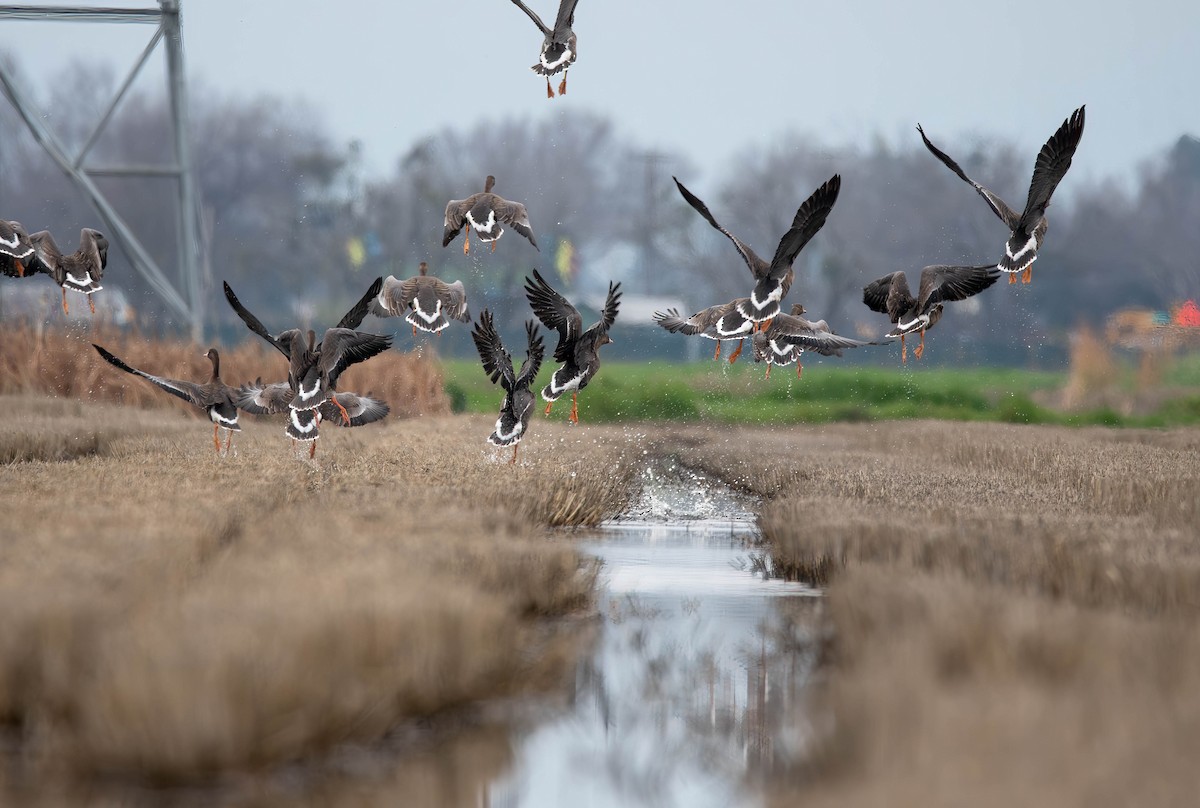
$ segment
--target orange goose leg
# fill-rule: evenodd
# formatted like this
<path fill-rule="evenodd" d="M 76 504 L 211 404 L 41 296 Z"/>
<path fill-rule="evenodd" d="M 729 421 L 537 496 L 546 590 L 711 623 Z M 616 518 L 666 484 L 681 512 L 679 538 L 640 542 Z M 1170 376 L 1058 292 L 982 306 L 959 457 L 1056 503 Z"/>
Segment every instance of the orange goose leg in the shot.
<path fill-rule="evenodd" d="M 225 449 L 225 454 L 228 455 L 231 447 L 232 442 L 233 430 L 227 430 L 227 437 Z"/>
<path fill-rule="evenodd" d="M 555 402 L 551 401 L 547 403 L 547 404 L 544 410 L 544 415 L 548 416 L 551 412 L 552 407 Z"/>
<path fill-rule="evenodd" d="M 925 331 L 923 328 L 920 333 L 921 335 L 920 340 L 920 344 L 914 350 L 914 354 L 915 358 L 919 360 L 923 354 L 924 348 L 924 343 Z"/>
<path fill-rule="evenodd" d="M 1032 263 L 1022 272 L 1022 283 L 1025 284 L 1031 283 L 1032 277 Z"/>
<path fill-rule="evenodd" d="M 577 399 L 578 391 L 573 391 L 572 406 L 570 417 L 571 423 L 578 424 L 579 419 L 578 416 Z"/>
<path fill-rule="evenodd" d="M 729 356 L 728 361 L 731 364 L 735 363 L 741 353 L 744 346 L 744 339 L 738 341 L 739 343 L 737 349 Z"/>
<path fill-rule="evenodd" d="M 549 76 L 546 76 L 547 98 L 552 99 L 555 97 L 550 81 Z"/>
<path fill-rule="evenodd" d="M 907 358 L 907 350 L 905 342 L 905 334 L 901 334 L 900 338 L 902 346 L 902 364 L 906 364 Z"/>
<path fill-rule="evenodd" d="M 714 361 L 719 359 L 721 354 L 722 344 L 722 340 L 716 340 L 716 349 L 713 357 Z"/>
<path fill-rule="evenodd" d="M 412 328 L 412 336 L 415 338 L 417 335 L 417 329 L 415 325 L 413 325 Z"/>
<path fill-rule="evenodd" d="M 565 95 L 567 91 L 567 74 L 565 71 L 563 78 L 559 86 L 558 91 L 559 95 Z"/>
<path fill-rule="evenodd" d="M 464 242 L 463 251 L 465 255 L 469 254 L 469 239 L 470 227 L 468 226 L 465 231 L 464 238 Z"/>
<path fill-rule="evenodd" d="M 19 260 L 14 260 L 15 267 L 18 273 L 18 277 L 24 277 L 25 269 L 23 263 Z"/>
<path fill-rule="evenodd" d="M 772 363 L 768 363 L 766 371 L 765 379 L 769 379 L 773 365 Z"/>
<path fill-rule="evenodd" d="M 62 287 L 62 305 L 64 313 L 65 314 L 69 315 L 69 308 L 67 302 L 67 297 L 65 287 Z"/>
<path fill-rule="evenodd" d="M 515 465 L 517 458 L 517 454 L 519 447 L 519 443 L 514 444 L 514 449 L 512 457 L 510 461 L 510 465 Z"/>
<path fill-rule="evenodd" d="M 1009 273 L 1009 285 L 1013 285 L 1017 283 L 1017 273 Z"/>
<path fill-rule="evenodd" d="M 336 394 L 330 397 L 335 404 L 337 406 L 343 417 L 343 426 L 349 427 L 351 419 L 347 411 L 341 403 L 337 399 Z"/>
<path fill-rule="evenodd" d="M 798 378 L 802 378 L 802 366 L 799 360 L 797 360 L 797 374 Z"/>
<path fill-rule="evenodd" d="M 497 241 L 493 240 L 490 245 L 490 250 L 493 254 L 494 253 L 496 249 L 496 245 Z"/>
<path fill-rule="evenodd" d="M 310 441 L 309 459 L 313 459 L 315 456 L 316 444 L 316 440 Z"/>
<path fill-rule="evenodd" d="M 87 296 L 91 313 L 94 315 L 95 312 L 94 297 L 90 294 Z"/>
<path fill-rule="evenodd" d="M 219 424 L 214 423 L 214 429 L 213 438 L 215 449 L 219 457 L 221 446 L 218 434 L 219 428 Z"/>

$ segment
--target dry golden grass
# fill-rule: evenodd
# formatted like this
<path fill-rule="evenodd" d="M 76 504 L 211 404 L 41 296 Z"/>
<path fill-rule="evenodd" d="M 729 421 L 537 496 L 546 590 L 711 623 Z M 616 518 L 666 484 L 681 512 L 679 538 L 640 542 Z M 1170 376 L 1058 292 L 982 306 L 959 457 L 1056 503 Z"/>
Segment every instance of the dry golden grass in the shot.
<path fill-rule="evenodd" d="M 1077 408 L 1089 397 L 1113 387 L 1120 379 L 1120 368 L 1109 347 L 1091 328 L 1085 326 L 1073 332 L 1070 342 L 1068 381 L 1062 392 L 1062 406 L 1069 410 Z"/>
<path fill-rule="evenodd" d="M 483 442 L 492 425 L 487 418 L 420 418 L 351 430 L 325 429 L 314 464 L 296 459 L 279 423 L 248 424 L 235 441 L 236 455 L 217 460 L 207 425 L 165 413 L 141 413 L 134 433 L 126 410 L 89 403 L 88 425 L 106 451 L 54 463 L 35 458 L 0 467 L 0 506 L 8 517 L 0 560 L 0 717 L 20 730 L 20 752 L 37 782 L 100 775 L 179 783 L 311 756 L 345 741 L 374 741 L 403 721 L 546 684 L 564 671 L 564 653 L 548 653 L 542 617 L 566 614 L 589 604 L 595 571 L 565 542 L 545 539 L 545 525 L 593 522 L 620 512 L 632 494 L 641 457 L 621 430 L 578 430 L 540 422 L 522 448 L 521 463 L 511 468 Z M 71 407 L 10 398 L 0 403 L 31 405 L 9 420 L 32 432 L 48 431 Z"/>
<path fill-rule="evenodd" d="M 766 498 L 759 519 L 778 568 L 829 587 L 827 615 L 832 640 L 826 697 L 832 727 L 814 757 L 781 782 L 775 804 L 858 805 L 1190 805 L 1200 784 L 1193 762 L 1200 747 L 1200 699 L 1194 688 L 1200 668 L 1200 484 L 1200 430 L 1116 431 L 925 422 L 724 433 L 717 442 L 696 431 L 678 449 L 682 460 Z"/>
<path fill-rule="evenodd" d="M 112 402 L 139 408 L 171 408 L 201 418 L 202 412 L 103 361 L 91 346 L 98 343 L 134 367 L 159 376 L 204 382 L 212 372 L 210 362 L 202 356 L 207 348 L 179 340 L 148 339 L 138 333 L 103 325 L 85 329 L 43 330 L 11 325 L 0 328 L 0 394 L 48 394 L 74 401 Z M 442 372 L 436 361 L 417 356 L 390 351 L 346 371 L 339 384 L 340 389 L 375 395 L 391 405 L 393 418 L 449 413 L 449 401 L 443 390 Z M 287 360 L 258 337 L 250 336 L 232 348 L 217 346 L 221 353 L 221 379 L 233 386 L 260 378 L 270 382 L 287 379 Z"/>

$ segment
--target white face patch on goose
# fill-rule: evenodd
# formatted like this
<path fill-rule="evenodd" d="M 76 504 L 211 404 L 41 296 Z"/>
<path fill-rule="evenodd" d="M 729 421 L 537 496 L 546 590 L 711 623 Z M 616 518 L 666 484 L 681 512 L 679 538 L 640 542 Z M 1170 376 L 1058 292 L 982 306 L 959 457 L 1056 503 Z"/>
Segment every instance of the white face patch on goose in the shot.
<path fill-rule="evenodd" d="M 476 222 L 472 216 L 470 211 L 467 211 L 466 218 L 471 225 L 478 233 L 490 235 L 496 224 L 495 210 L 489 210 L 487 222 L 483 224 Z M 495 238 L 499 237 L 500 233 L 496 233 Z"/>

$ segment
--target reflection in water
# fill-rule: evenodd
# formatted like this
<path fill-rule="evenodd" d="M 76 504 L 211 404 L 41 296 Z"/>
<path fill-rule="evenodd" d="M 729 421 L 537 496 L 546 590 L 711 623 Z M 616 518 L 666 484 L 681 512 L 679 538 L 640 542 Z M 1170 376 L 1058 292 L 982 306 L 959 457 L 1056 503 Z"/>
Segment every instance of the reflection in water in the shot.
<path fill-rule="evenodd" d="M 816 602 L 814 591 L 798 584 L 763 579 L 749 542 L 754 526 L 733 501 L 722 502 L 708 488 L 690 491 L 676 479 L 652 485 L 640 513 L 644 521 L 611 525 L 584 542 L 584 549 L 604 561 L 605 575 L 599 600 L 604 628 L 593 656 L 578 667 L 571 712 L 530 732 L 517 746 L 515 769 L 490 787 L 487 804 L 496 808 L 515 806 L 719 806 L 756 804 L 753 782 L 778 766 L 801 757 L 809 735 L 795 718 L 815 658 L 804 619 Z M 689 494 L 696 501 L 735 518 L 680 519 Z"/>

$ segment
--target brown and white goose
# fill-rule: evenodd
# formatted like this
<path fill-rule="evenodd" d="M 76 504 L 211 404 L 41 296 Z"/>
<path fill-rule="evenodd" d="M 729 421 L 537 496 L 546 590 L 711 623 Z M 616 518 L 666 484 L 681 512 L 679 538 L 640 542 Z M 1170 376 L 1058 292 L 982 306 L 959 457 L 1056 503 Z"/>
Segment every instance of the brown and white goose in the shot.
<path fill-rule="evenodd" d="M 496 241 L 503 235 L 504 229 L 502 225 L 507 224 L 524 237 L 540 252 L 532 231 L 527 211 L 523 204 L 507 200 L 491 192 L 496 178 L 490 174 L 486 179 L 484 191 L 473 195 L 463 200 L 451 200 L 445 208 L 443 247 L 447 246 L 467 224 L 477 233 L 481 241 L 491 244 L 491 251 L 495 250 Z M 469 254 L 469 229 L 464 237 L 463 253 Z"/>
<path fill-rule="evenodd" d="M 725 304 L 721 304 L 704 309 L 684 319 L 676 309 L 671 309 L 666 312 L 655 312 L 653 318 L 663 328 L 672 333 L 682 333 L 688 336 L 699 336 L 715 340 L 717 344 L 713 359 L 719 360 L 723 341 L 729 339 L 738 339 L 739 345 L 729 357 L 729 362 L 734 363 L 741 354 L 744 339 L 751 336 L 755 329 L 755 323 L 740 313 L 739 306 L 748 302 L 748 298 L 740 298 Z"/>
<path fill-rule="evenodd" d="M 1085 121 L 1085 107 L 1081 106 L 1070 115 L 1041 149 L 1036 160 L 1025 207 L 1022 213 L 1018 214 L 996 195 L 983 186 L 969 178 L 957 163 L 930 142 L 919 124 L 917 128 L 927 149 L 945 165 L 964 181 L 972 185 L 993 211 L 1012 231 L 1005 246 L 1005 253 L 996 266 L 1010 275 L 1009 284 L 1016 283 L 1018 273 L 1022 273 L 1022 283 L 1031 283 L 1032 267 L 1048 228 L 1045 213 L 1054 192 L 1069 168 L 1083 132 Z"/>
<path fill-rule="evenodd" d="M 389 406 L 381 400 L 347 391 L 337 391 L 331 398 L 318 408 L 301 410 L 290 408 L 295 394 L 288 381 L 264 385 L 260 377 L 255 383 L 242 385 L 235 393 L 237 406 L 244 411 L 258 415 L 271 415 L 285 412 L 289 415 L 285 433 L 295 441 L 310 443 L 310 452 L 315 455 L 315 442 L 319 437 L 319 425 L 325 421 L 330 421 L 345 427 L 356 427 L 382 420 L 390 411 Z"/>
<path fill-rule="evenodd" d="M 382 285 L 382 278 L 377 278 L 365 294 L 334 328 L 327 329 L 318 345 L 314 331 L 303 332 L 299 329 L 289 329 L 273 337 L 258 319 L 241 304 L 228 283 L 224 284 L 226 298 L 237 314 L 250 329 L 275 347 L 290 360 L 288 382 L 294 395 L 289 405 L 292 410 L 317 410 L 328 402 L 341 409 L 340 401 L 334 396 L 338 377 L 348 367 L 383 352 L 391 345 L 391 337 L 355 331 L 365 317 L 372 300 L 377 296 Z M 345 421 L 352 420 L 347 412 L 341 412 Z M 314 443 L 310 452 L 316 453 Z"/>
<path fill-rule="evenodd" d="M 94 314 L 95 306 L 91 296 L 103 288 L 99 283 L 107 262 L 108 241 L 99 231 L 89 228 L 82 228 L 79 247 L 73 254 L 63 255 L 49 231 L 42 231 L 32 234 L 29 238 L 35 249 L 34 262 L 26 264 L 27 271 L 33 269 L 49 275 L 62 288 L 62 304 L 64 313 L 70 314 L 66 294 L 68 289 L 87 295 L 90 309 Z"/>
<path fill-rule="evenodd" d="M 98 344 L 92 344 L 100 356 L 110 364 L 130 374 L 143 378 L 163 390 L 206 411 L 214 425 L 213 440 L 217 454 L 221 454 L 220 429 L 227 430 L 225 450 L 227 455 L 231 445 L 233 432 L 240 430 L 234 389 L 223 383 L 220 378 L 220 358 L 216 348 L 211 348 L 203 355 L 212 362 L 212 372 L 208 382 L 202 384 L 157 376 L 130 366 Z"/>
<path fill-rule="evenodd" d="M 825 320 L 810 321 L 801 316 L 806 312 L 802 305 L 794 304 L 789 314 L 780 314 L 773 318 L 769 326 L 755 334 L 752 340 L 755 362 L 767 362 L 766 379 L 770 376 L 772 366 L 786 366 L 796 364 L 798 378 L 802 375 L 801 355 L 806 351 L 814 352 L 826 356 L 841 356 L 844 349 L 873 345 L 879 343 L 858 340 L 833 333 Z"/>
<path fill-rule="evenodd" d="M 384 280 L 379 294 L 371 303 L 370 312 L 379 317 L 394 317 L 403 315 L 406 322 L 412 325 L 414 337 L 418 330 L 438 334 L 449 325 L 448 317 L 463 322 L 470 322 L 471 318 L 467 304 L 465 288 L 461 280 L 448 284 L 436 277 L 428 276 L 428 264 L 420 261 L 419 275 L 401 281 L 391 274 Z"/>
<path fill-rule="evenodd" d="M 574 13 L 578 0 L 561 0 L 553 29 L 546 26 L 538 15 L 521 0 L 512 1 L 526 13 L 542 32 L 545 38 L 541 48 L 538 63 L 531 67 L 534 72 L 546 77 L 548 98 L 555 98 L 549 77 L 560 72 L 564 74 L 558 89 L 560 96 L 567 92 L 567 70 L 577 59 L 577 38 L 573 30 Z"/>
<path fill-rule="evenodd" d="M 553 404 L 567 391 L 572 391 L 572 409 L 570 415 L 572 423 L 578 423 L 577 395 L 594 377 L 600 366 L 599 348 L 612 342 L 608 333 L 617 316 L 621 294 L 619 284 L 610 283 L 601 320 L 584 331 L 580 312 L 547 283 L 535 269 L 532 278 L 525 278 L 526 295 L 535 314 L 544 325 L 559 332 L 559 339 L 553 357 L 555 361 L 563 364 L 552 375 L 550 383 L 540 393 L 547 403 L 545 414 L 549 414 Z"/>
<path fill-rule="evenodd" d="M 791 226 L 781 239 L 771 262 L 764 261 L 748 246 L 717 222 L 704 203 L 674 178 L 681 196 L 716 229 L 730 239 L 750 270 L 756 282 L 750 297 L 739 303 L 738 310 L 746 318 L 756 323 L 765 323 L 780 312 L 780 302 L 792 285 L 794 278 L 793 264 L 800 251 L 822 228 L 837 199 L 840 189 L 840 175 L 835 175 L 814 192 L 797 210 Z"/>
<path fill-rule="evenodd" d="M 26 264 L 34 253 L 34 247 L 27 233 L 19 222 L 0 219 L 0 273 L 9 277 L 26 277 Z"/>
<path fill-rule="evenodd" d="M 526 432 L 537 398 L 530 388 L 538 373 L 544 356 L 544 343 L 534 320 L 526 321 L 527 354 L 518 372 L 514 372 L 511 355 L 505 348 L 495 327 L 491 312 L 485 308 L 471 333 L 485 372 L 493 383 L 499 381 L 505 393 L 493 433 L 487 438 L 490 444 L 501 447 L 513 445 L 513 453 L 510 463 L 515 464 L 520 441 Z"/>
<path fill-rule="evenodd" d="M 1001 274 L 995 265 L 979 266 L 958 266 L 932 265 L 922 270 L 918 295 L 914 298 L 910 292 L 905 272 L 898 271 L 873 281 L 864 288 L 864 303 L 872 310 L 887 314 L 896 327 L 886 335 L 889 339 L 899 337 L 902 347 L 902 362 L 906 362 L 907 352 L 905 336 L 920 331 L 921 344 L 914 350 L 915 358 L 920 359 L 923 353 L 925 331 L 934 326 L 941 318 L 945 302 L 963 300 L 981 292 L 995 283 Z"/>

